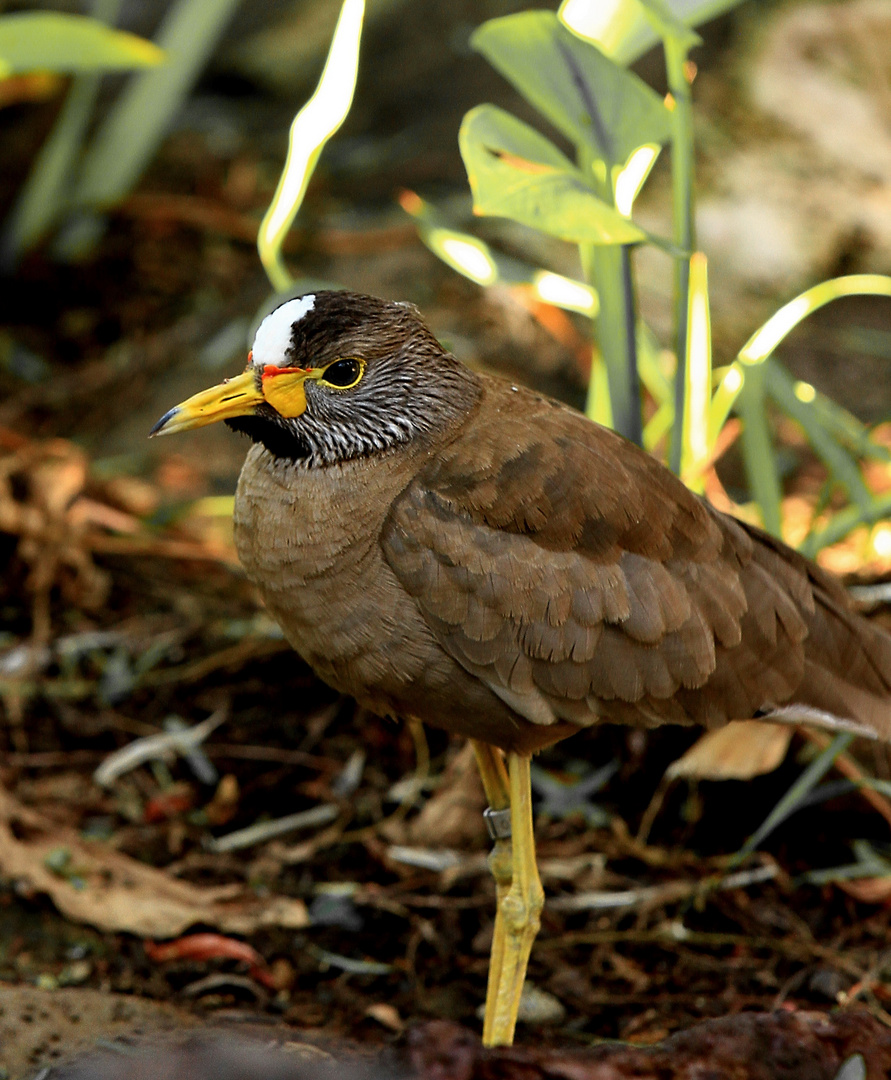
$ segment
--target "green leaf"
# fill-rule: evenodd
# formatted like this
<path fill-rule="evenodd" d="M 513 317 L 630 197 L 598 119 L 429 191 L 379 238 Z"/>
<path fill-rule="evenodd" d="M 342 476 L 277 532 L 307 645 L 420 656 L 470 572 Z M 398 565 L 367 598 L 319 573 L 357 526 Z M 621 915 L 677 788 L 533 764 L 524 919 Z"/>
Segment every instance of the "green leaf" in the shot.
<path fill-rule="evenodd" d="M 567 241 L 598 244 L 634 243 L 644 239 L 644 233 L 597 196 L 583 175 L 550 141 L 514 116 L 492 105 L 481 105 L 465 115 L 459 134 L 459 143 L 474 199 L 474 209 L 477 214 L 506 217 Z"/>
<path fill-rule="evenodd" d="M 637 349 L 639 370 L 642 382 L 659 406 L 668 406 L 673 414 L 674 401 L 672 380 L 664 369 L 659 342 L 655 335 L 645 323 L 638 321 L 637 332 Z"/>
<path fill-rule="evenodd" d="M 634 150 L 645 143 L 663 143 L 670 137 L 671 117 L 661 98 L 635 75 L 608 59 L 600 50 L 572 34 L 551 11 L 528 11 L 488 21 L 472 35 L 471 44 L 568 139 L 611 165 L 623 165 Z"/>
<path fill-rule="evenodd" d="M 810 533 L 800 545 L 799 550 L 809 558 L 814 558 L 820 550 L 843 539 L 856 528 L 864 524 L 870 526 L 887 519 L 891 514 L 891 499 L 886 495 L 874 498 L 871 509 L 866 513 L 856 506 L 849 506 L 835 513 L 824 529 Z"/>
<path fill-rule="evenodd" d="M 818 391 L 812 405 L 823 426 L 841 442 L 856 454 L 869 459 L 891 463 L 891 449 L 873 440 L 869 428 L 841 406 Z"/>
<path fill-rule="evenodd" d="M 16 265 L 23 252 L 32 247 L 59 220 L 66 210 L 66 191 L 91 116 L 102 78 L 97 72 L 75 76 L 53 129 L 34 159 L 27 181 L 20 190 L 0 236 L 0 264 L 7 272 Z"/>
<path fill-rule="evenodd" d="M 0 76 L 42 70 L 65 73 L 77 73 L 105 70 L 124 70 L 156 66 L 164 60 L 164 52 L 154 44 L 133 34 L 112 29 L 97 20 L 82 16 L 57 13 L 27 12 L 0 17 Z"/>
<path fill-rule="evenodd" d="M 659 42 L 660 34 L 657 30 L 658 23 L 654 19 L 653 3 L 647 4 L 649 11 L 644 7 L 645 0 L 625 0 L 619 5 L 592 4 L 587 0 L 564 0 L 559 11 L 560 18 L 583 38 L 595 41 L 605 54 L 624 66 L 631 64 Z M 671 18 L 687 27 L 713 18 L 737 4 L 740 0 L 670 0 Z"/>

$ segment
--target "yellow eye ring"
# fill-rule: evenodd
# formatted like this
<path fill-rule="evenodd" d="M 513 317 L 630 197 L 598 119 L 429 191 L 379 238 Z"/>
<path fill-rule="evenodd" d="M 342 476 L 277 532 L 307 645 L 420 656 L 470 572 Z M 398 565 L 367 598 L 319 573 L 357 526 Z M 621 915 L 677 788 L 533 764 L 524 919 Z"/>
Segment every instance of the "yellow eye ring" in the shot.
<path fill-rule="evenodd" d="M 365 368 L 364 362 L 354 357 L 340 358 L 327 366 L 319 380 L 322 384 L 338 390 L 347 390 L 353 388 L 362 378 Z"/>

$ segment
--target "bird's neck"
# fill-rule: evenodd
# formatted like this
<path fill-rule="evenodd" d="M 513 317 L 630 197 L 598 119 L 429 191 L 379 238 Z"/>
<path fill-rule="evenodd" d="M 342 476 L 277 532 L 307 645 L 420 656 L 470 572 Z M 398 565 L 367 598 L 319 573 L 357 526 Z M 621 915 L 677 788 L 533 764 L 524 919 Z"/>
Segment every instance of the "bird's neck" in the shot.
<path fill-rule="evenodd" d="M 429 382 L 408 383 L 396 389 L 389 409 L 376 415 L 370 411 L 358 411 L 349 423 L 332 423 L 307 411 L 297 422 L 260 414 L 236 417 L 225 421 L 228 426 L 262 445 L 275 459 L 287 461 L 300 468 L 322 468 L 364 458 L 388 454 L 411 445 L 422 451 L 448 441 L 463 425 L 464 420 L 475 411 L 482 396 L 482 385 L 479 376 L 450 356 L 444 355 L 441 366 Z"/>

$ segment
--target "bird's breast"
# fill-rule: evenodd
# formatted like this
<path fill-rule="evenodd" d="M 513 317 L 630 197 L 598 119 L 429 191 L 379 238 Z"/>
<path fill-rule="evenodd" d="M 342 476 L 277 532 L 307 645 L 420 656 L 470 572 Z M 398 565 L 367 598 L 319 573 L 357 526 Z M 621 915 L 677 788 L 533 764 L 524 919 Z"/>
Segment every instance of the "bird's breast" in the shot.
<path fill-rule="evenodd" d="M 378 711 L 388 711 L 401 685 L 421 677 L 430 644 L 428 627 L 384 560 L 379 543 L 380 529 L 391 503 L 407 481 L 396 461 L 389 469 L 379 459 L 371 469 L 364 459 L 320 469 L 304 469 L 274 457 L 257 445 L 249 453 L 239 481 L 235 505 L 235 543 L 243 566 L 292 645 L 323 679 Z"/>

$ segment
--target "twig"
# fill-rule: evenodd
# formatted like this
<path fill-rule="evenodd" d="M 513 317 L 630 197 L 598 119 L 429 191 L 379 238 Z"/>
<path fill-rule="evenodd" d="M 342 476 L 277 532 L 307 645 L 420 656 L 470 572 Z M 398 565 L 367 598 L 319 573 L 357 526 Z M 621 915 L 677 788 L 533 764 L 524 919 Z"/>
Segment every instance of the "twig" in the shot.
<path fill-rule="evenodd" d="M 158 669 L 146 674 L 140 681 L 142 686 L 175 685 L 197 682 L 222 669 L 242 665 L 248 661 L 290 650 L 290 646 L 283 640 L 273 639 L 244 639 L 213 654 L 185 664 L 170 668 Z"/>
<path fill-rule="evenodd" d="M 626 907 L 659 906 L 712 891 L 723 891 L 740 888 L 774 879 L 780 873 L 776 865 L 767 865 L 734 873 L 722 879 L 711 878 L 700 881 L 673 881 L 658 885 L 620 891 L 596 891 L 557 897 L 546 902 L 547 909 L 561 911 L 606 910 Z"/>
<path fill-rule="evenodd" d="M 71 768 L 81 765 L 91 765 L 106 758 L 106 752 L 102 751 L 85 749 L 70 749 L 72 750 L 33 752 L 14 752 L 6 754 L 4 758 L 4 764 L 14 768 L 31 768 L 36 769 L 60 767 Z"/>
<path fill-rule="evenodd" d="M 300 765 L 332 772 L 336 771 L 340 764 L 333 758 L 310 754 L 304 751 L 287 749 L 270 746 L 246 745 L 223 743 L 206 743 L 205 750 L 211 757 L 247 760 L 265 761 L 286 765 Z"/>
<path fill-rule="evenodd" d="M 149 761 L 159 759 L 172 752 L 187 756 L 200 746 L 210 733 L 226 719 L 227 710 L 221 708 L 200 723 L 190 728 L 168 731 L 140 738 L 108 756 L 93 774 L 94 781 L 102 787 L 111 786 L 117 778 Z"/>
<path fill-rule="evenodd" d="M 327 824 L 335 819 L 341 812 L 337 804 L 323 804 L 275 820 L 257 823 L 208 842 L 208 849 L 215 853 L 229 852 L 243 849 L 298 830 Z"/>

